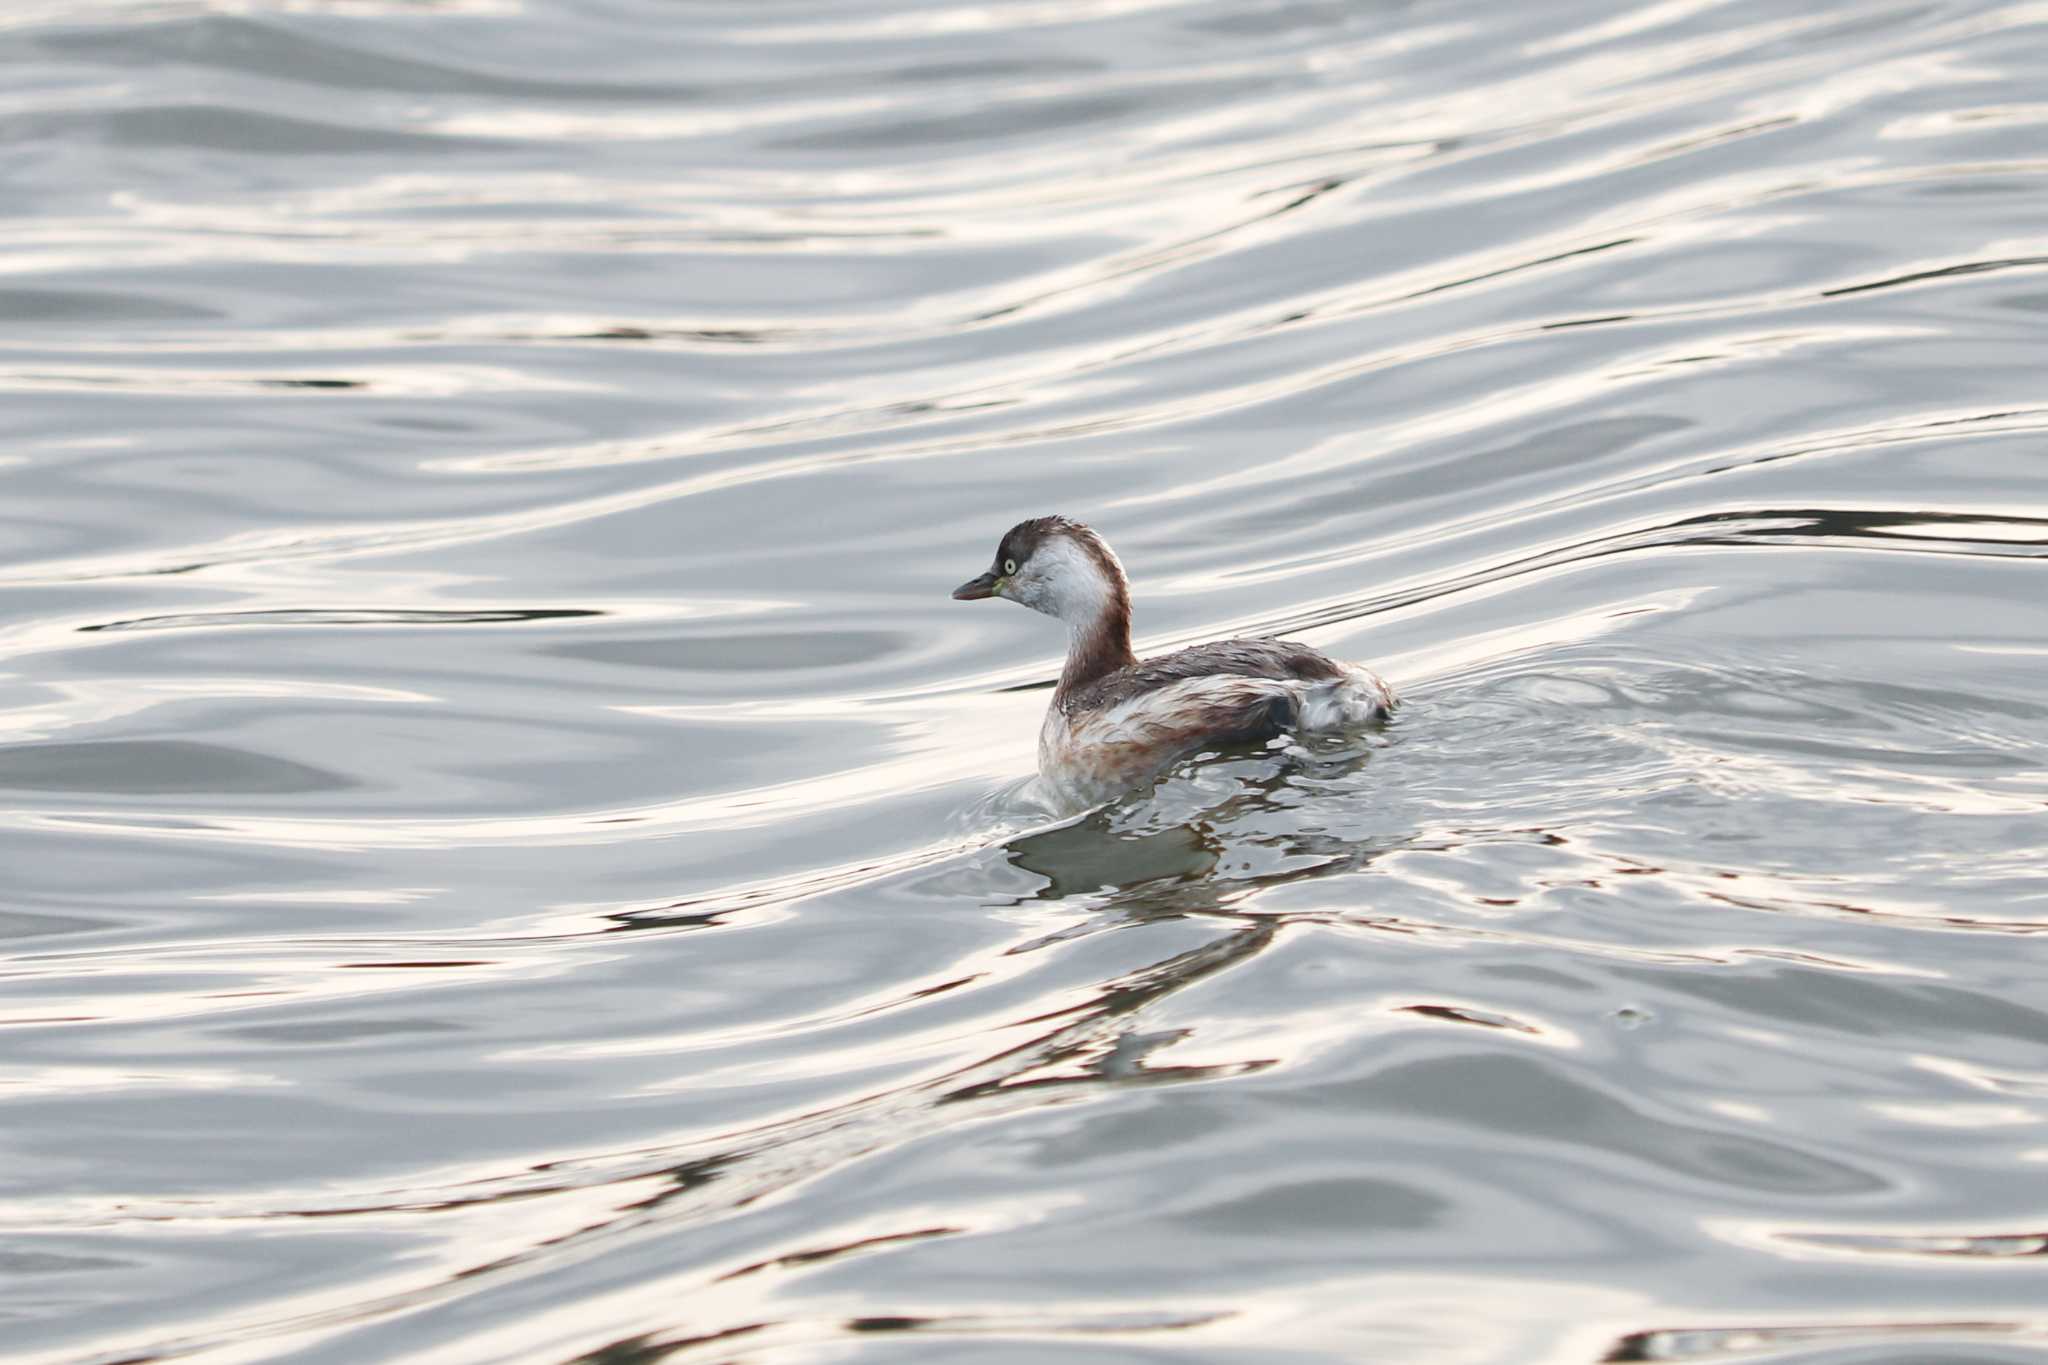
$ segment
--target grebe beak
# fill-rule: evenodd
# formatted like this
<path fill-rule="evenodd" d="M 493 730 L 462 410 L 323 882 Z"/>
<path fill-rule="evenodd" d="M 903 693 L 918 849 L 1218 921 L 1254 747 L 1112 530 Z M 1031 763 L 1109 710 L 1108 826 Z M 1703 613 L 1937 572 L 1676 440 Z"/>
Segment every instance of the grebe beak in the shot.
<path fill-rule="evenodd" d="M 977 600 L 994 596 L 1000 579 L 993 569 L 953 589 L 951 596 L 956 600 Z"/>

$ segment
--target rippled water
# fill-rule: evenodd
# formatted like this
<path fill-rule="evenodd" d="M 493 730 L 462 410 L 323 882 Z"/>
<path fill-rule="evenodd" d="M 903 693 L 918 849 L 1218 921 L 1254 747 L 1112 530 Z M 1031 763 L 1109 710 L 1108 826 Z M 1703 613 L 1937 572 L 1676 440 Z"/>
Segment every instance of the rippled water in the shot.
<path fill-rule="evenodd" d="M 2014 1362 L 2048 1356 L 2048 579 L 2048 8 L 2038 3 L 1340 3 L 1336 0 L 763 0 L 16 0 L 1 11 L 0 878 L 0 1341 L 20 1361 L 1155 1360 Z M 1280 631 L 1380 667 L 1409 700 L 1365 759 L 1226 757 L 1062 828 L 1022 791 L 1061 638 L 1041 617 L 946 599 L 1019 517 L 1057 510 L 1096 523 L 1133 568 L 1142 647 Z"/>

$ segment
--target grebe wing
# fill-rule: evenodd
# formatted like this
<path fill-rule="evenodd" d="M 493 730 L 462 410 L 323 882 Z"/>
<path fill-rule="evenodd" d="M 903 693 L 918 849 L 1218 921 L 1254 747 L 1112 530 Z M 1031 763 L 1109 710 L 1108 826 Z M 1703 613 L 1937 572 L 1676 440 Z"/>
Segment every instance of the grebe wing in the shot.
<path fill-rule="evenodd" d="M 1076 713 L 1115 706 L 1179 683 L 1203 679 L 1260 679 L 1301 682 L 1332 681 L 1345 675 L 1344 667 L 1312 647 L 1295 641 L 1244 638 L 1213 642 L 1150 658 L 1110 673 L 1075 692 L 1068 709 Z"/>
<path fill-rule="evenodd" d="M 1299 688 L 1275 679 L 1213 674 L 1167 681 L 1098 708 L 1073 711 L 1068 720 L 1071 742 L 1083 749 L 1122 754 L 1156 764 L 1193 749 L 1261 742 L 1296 729 L 1300 718 Z"/>

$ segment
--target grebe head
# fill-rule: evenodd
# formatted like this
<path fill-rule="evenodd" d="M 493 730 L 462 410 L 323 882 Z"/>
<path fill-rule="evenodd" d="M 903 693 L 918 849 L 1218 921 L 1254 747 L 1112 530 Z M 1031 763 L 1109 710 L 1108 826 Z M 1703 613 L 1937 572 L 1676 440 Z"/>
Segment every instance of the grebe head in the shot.
<path fill-rule="evenodd" d="M 1127 580 L 1117 557 L 1091 528 L 1063 517 L 1051 516 L 1020 522 L 1003 537 L 990 570 L 955 589 L 952 596 L 960 601 L 1000 596 L 1078 627 L 1113 619 L 1127 628 L 1129 605 Z"/>

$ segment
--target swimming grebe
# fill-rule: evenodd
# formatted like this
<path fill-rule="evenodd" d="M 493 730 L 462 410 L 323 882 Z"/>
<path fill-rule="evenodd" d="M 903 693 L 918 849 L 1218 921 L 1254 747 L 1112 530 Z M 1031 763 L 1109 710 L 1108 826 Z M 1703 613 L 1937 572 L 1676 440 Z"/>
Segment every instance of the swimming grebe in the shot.
<path fill-rule="evenodd" d="M 1062 516 L 1021 521 L 1002 538 L 992 568 L 952 591 L 956 600 L 1002 597 L 1066 622 L 1070 632 L 1066 661 L 1040 732 L 1038 761 L 1041 779 L 1061 805 L 1077 807 L 1101 802 L 1157 773 L 1172 761 L 1202 748 L 1264 741 L 1283 734 L 1331 731 L 1385 718 L 1396 702 L 1391 688 L 1370 669 L 1334 660 L 1304 643 L 1247 637 L 1200 645 L 1141 661 L 1131 652 L 1129 586 L 1120 562 L 1096 531 Z"/>

